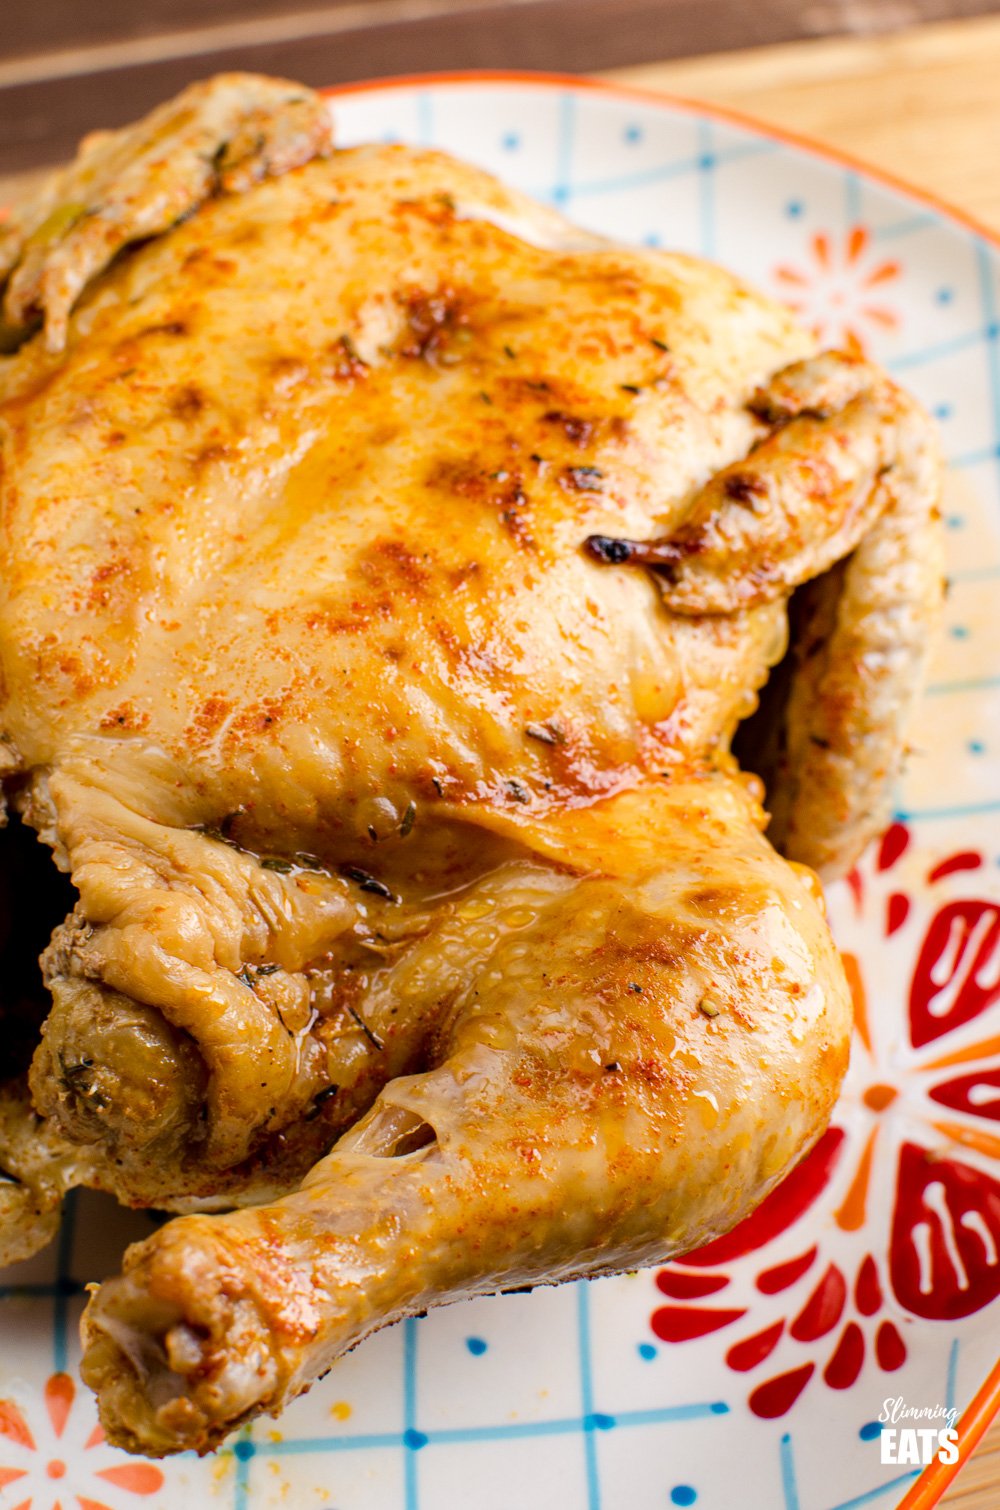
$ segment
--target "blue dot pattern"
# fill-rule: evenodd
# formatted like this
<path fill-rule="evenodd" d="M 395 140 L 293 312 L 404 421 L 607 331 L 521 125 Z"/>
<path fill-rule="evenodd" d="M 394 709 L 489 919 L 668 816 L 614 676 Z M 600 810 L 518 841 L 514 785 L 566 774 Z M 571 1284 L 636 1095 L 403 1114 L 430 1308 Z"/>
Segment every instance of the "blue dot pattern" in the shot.
<path fill-rule="evenodd" d="M 474 1356 L 480 1356 L 486 1352 L 488 1345 L 486 1341 L 480 1337 L 476 1336 L 471 1336 L 466 1339 L 466 1346 L 469 1352 Z"/>
<path fill-rule="evenodd" d="M 681 1507 L 687 1507 L 693 1505 L 697 1499 L 697 1491 L 691 1486 L 684 1484 L 680 1484 L 673 1487 L 670 1492 L 670 1500 L 672 1504 Z"/>

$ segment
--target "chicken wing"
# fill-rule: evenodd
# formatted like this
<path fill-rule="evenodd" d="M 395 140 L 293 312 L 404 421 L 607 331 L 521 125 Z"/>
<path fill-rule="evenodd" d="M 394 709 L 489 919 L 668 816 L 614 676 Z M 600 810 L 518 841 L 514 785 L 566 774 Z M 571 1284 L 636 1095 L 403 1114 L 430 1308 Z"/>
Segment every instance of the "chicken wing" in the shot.
<path fill-rule="evenodd" d="M 30 1099 L 24 1077 L 0 1083 L 0 1268 L 29 1257 L 52 1240 L 58 1230 L 63 1198 L 70 1188 L 91 1182 L 90 1161 L 87 1150 L 63 1137 L 35 1111 Z"/>
<path fill-rule="evenodd" d="M 727 614 L 774 599 L 809 584 L 798 608 L 791 683 L 765 767 L 772 816 L 771 839 L 782 852 L 831 878 L 843 873 L 888 819 L 891 792 L 905 753 L 905 737 L 924 678 L 931 624 L 939 612 L 944 586 L 939 519 L 940 465 L 936 442 L 918 405 L 868 362 L 831 352 L 784 369 L 751 399 L 751 408 L 776 428 L 748 457 L 717 474 L 697 495 L 682 526 L 668 537 L 644 542 L 596 536 L 586 542 L 594 558 L 607 564 L 640 564 L 656 571 L 671 612 L 688 615 Z"/>
<path fill-rule="evenodd" d="M 92 133 L 83 143 L 77 160 L 67 169 L 55 173 L 30 201 L 14 210 L 0 229 L 0 285 L 7 282 L 2 315 L 15 332 L 41 319 L 49 351 L 59 352 L 65 343 L 69 313 L 84 288 L 126 245 L 161 232 L 180 221 L 214 192 L 243 192 L 265 176 L 281 174 L 332 149 L 330 114 L 314 93 L 293 83 L 233 73 L 192 85 L 128 131 Z"/>

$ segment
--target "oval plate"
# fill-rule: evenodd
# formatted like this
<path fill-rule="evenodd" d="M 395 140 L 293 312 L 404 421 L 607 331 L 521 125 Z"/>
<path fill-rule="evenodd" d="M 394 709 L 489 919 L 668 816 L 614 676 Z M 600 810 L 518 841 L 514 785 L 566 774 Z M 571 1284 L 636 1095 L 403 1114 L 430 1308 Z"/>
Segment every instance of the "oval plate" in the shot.
<path fill-rule="evenodd" d="M 112 1510 L 337 1506 L 341 1510 L 667 1510 L 844 1510 L 865 1504 L 931 1506 L 951 1473 L 946 1466 L 886 1461 L 879 1418 L 894 1400 L 935 1430 L 963 1411 L 963 1456 L 1000 1401 L 996 1338 L 1000 1333 L 1000 703 L 995 596 L 1000 579 L 1000 265 L 987 235 L 921 196 L 826 153 L 710 109 L 565 78 L 484 75 L 397 80 L 334 93 L 340 142 L 393 139 L 439 147 L 471 159 L 599 232 L 713 257 L 794 306 L 828 343 L 868 351 L 910 386 L 938 418 L 951 465 L 946 503 L 951 594 L 892 829 L 829 898 L 835 934 L 850 959 L 858 1011 L 852 1070 L 833 1127 L 803 1166 L 737 1233 L 664 1270 L 459 1305 L 376 1335 L 277 1422 L 258 1422 L 213 1458 L 148 1465 L 102 1443 L 91 1398 L 74 1380 L 83 1283 L 117 1269 L 123 1242 L 149 1232 L 150 1221 L 89 1195 L 72 1204 L 57 1249 L 0 1276 L 0 1508 Z"/>

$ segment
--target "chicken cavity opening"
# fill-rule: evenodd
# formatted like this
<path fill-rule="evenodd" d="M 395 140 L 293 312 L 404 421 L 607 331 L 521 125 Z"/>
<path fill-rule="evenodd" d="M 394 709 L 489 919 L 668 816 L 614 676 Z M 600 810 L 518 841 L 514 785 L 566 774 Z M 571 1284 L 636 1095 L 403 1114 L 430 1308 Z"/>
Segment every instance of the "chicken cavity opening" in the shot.
<path fill-rule="evenodd" d="M 48 849 L 14 811 L 8 813 L 6 826 L 0 829 L 0 1046 L 0 1082 L 16 1077 L 27 1069 L 40 1037 L 41 1025 L 50 1008 L 49 992 L 44 988 L 39 959 L 53 931 L 74 908 L 78 895 L 68 876 L 56 869 Z"/>

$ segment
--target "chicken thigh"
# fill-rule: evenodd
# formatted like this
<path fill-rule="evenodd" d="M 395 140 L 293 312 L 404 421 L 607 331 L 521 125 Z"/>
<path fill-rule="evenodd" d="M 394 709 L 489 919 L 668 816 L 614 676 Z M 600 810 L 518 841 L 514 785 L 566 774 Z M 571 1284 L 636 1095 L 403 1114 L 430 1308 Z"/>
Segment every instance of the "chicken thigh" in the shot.
<path fill-rule="evenodd" d="M 96 139 L 0 240 L 8 356 L 0 359 L 0 759 L 9 797 L 69 873 L 79 899 L 43 957 L 52 1004 L 29 1076 L 0 1117 L 0 1162 L 38 1115 L 62 1157 L 62 1176 L 185 1213 L 136 1250 L 87 1308 L 85 1367 L 112 1439 L 147 1453 L 211 1447 L 242 1418 L 282 1404 L 373 1328 L 434 1303 L 527 1282 L 608 1271 L 680 1253 L 727 1229 L 751 1209 L 824 1129 L 846 1064 L 850 1004 L 809 864 L 831 874 L 850 862 L 884 816 L 941 591 L 935 440 L 918 406 L 868 363 L 826 352 L 781 308 L 700 260 L 603 243 L 453 158 L 391 145 L 334 151 L 324 105 L 297 85 L 233 75 L 194 88 L 132 130 Z M 739 771 L 729 743 L 787 645 L 790 594 L 816 593 L 765 772 L 789 864 L 765 839 L 760 780 Z"/>

